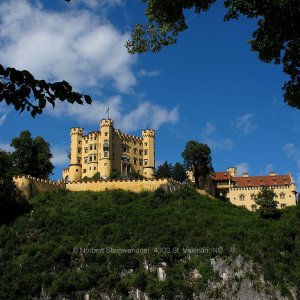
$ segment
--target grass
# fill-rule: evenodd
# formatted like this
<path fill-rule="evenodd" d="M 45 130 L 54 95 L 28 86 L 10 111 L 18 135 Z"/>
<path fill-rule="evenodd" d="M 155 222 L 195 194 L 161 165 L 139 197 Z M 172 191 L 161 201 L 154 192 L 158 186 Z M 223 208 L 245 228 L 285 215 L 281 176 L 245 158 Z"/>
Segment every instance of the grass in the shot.
<path fill-rule="evenodd" d="M 172 299 L 176 293 L 183 293 L 187 298 L 195 291 L 204 290 L 207 281 L 215 276 L 210 266 L 209 259 L 215 256 L 230 257 L 240 254 L 260 265 L 260 272 L 283 291 L 290 287 L 300 287 L 300 210 L 296 207 L 286 208 L 280 220 L 263 220 L 257 214 L 221 201 L 208 199 L 189 189 L 183 189 L 173 194 L 167 194 L 161 190 L 136 194 L 119 190 L 99 193 L 89 192 L 68 192 L 64 191 L 42 194 L 31 199 L 32 212 L 17 218 L 13 224 L 0 226 L 0 294 L 3 299 L 29 299 L 39 296 L 42 287 L 52 296 L 71 293 L 80 290 L 92 290 L 95 295 L 99 292 L 117 290 L 125 299 L 130 289 L 139 287 L 154 298 L 163 294 L 166 299 Z M 143 265 L 145 258 L 149 265 L 157 265 L 166 261 L 167 280 L 162 282 L 157 279 L 156 274 L 146 271 Z M 108 253 L 107 249 L 148 249 L 148 253 Z M 196 267 L 203 276 L 199 282 L 191 284 L 189 274 Z M 186 260 L 186 249 L 201 249 L 205 252 L 190 255 L 190 260 Z M 122 279 L 119 273 L 132 268 L 132 273 Z M 98 253 L 86 253 L 96 251 L 91 249 L 97 249 Z"/>

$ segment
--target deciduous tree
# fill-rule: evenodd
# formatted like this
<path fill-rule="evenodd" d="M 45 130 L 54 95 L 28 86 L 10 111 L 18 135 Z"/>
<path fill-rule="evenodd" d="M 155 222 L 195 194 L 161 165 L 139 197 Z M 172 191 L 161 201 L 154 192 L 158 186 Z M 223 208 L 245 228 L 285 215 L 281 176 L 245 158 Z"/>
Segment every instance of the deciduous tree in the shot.
<path fill-rule="evenodd" d="M 24 174 L 33 176 L 39 178 L 48 178 L 50 174 L 52 174 L 54 167 L 50 160 L 52 157 L 50 150 L 50 145 L 41 137 L 37 137 L 33 140 L 30 131 L 22 131 L 20 137 L 12 139 L 11 146 L 15 148 L 15 150 L 12 154 L 12 158 L 14 169 L 14 174 Z"/>
<path fill-rule="evenodd" d="M 195 180 L 195 186 L 199 188 L 199 181 L 200 177 L 206 178 L 209 175 L 214 173 L 214 168 L 213 170 L 211 155 L 211 151 L 208 145 L 199 143 L 196 141 L 188 141 L 182 154 L 183 160 L 184 158 L 184 163 L 186 170 L 191 170 L 194 176 Z"/>
<path fill-rule="evenodd" d="M 238 19 L 241 15 L 257 20 L 257 29 L 252 33 L 253 39 L 249 41 L 252 51 L 258 52 L 259 59 L 267 63 L 283 64 L 283 71 L 289 76 L 289 80 L 283 85 L 284 95 L 284 99 L 287 104 L 300 109 L 300 4 L 300 0 L 271 0 L 267 1 L 255 0 L 224 0 L 224 5 L 227 10 L 224 20 Z M 130 53 L 140 53 L 148 51 L 157 52 L 164 46 L 176 43 L 178 34 L 188 28 L 186 19 L 184 14 L 186 10 L 193 9 L 198 14 L 207 11 L 216 0 L 183 0 L 179 1 L 169 0 L 140 0 L 146 3 L 146 15 L 149 22 L 145 25 L 137 24 L 134 29 L 132 35 L 131 40 L 126 43 L 126 47 Z"/>
<path fill-rule="evenodd" d="M 278 201 L 274 200 L 276 195 L 275 193 L 272 189 L 264 188 L 257 195 L 255 201 L 260 206 L 258 210 L 258 211 L 262 218 L 269 219 L 279 219 L 281 214 L 280 210 L 277 207 Z"/>

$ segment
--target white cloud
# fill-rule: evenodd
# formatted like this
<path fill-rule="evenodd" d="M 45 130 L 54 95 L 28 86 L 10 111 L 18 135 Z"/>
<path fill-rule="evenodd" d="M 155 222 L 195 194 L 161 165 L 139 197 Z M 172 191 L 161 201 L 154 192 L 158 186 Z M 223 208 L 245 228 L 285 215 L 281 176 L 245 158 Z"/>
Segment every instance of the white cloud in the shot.
<path fill-rule="evenodd" d="M 234 125 L 236 129 L 244 135 L 246 135 L 253 131 L 256 127 L 257 126 L 254 122 L 253 119 L 254 115 L 253 113 L 249 113 L 239 117 L 234 121 Z"/>
<path fill-rule="evenodd" d="M 14 148 L 9 145 L 11 144 L 5 143 L 0 143 L 0 149 L 1 149 L 8 152 L 13 152 L 15 149 Z"/>
<path fill-rule="evenodd" d="M 93 125 L 98 123 L 100 119 L 106 117 L 105 113 L 108 107 L 109 107 L 110 118 L 114 120 L 116 128 L 119 128 L 125 131 L 132 131 L 149 128 L 157 129 L 165 123 L 177 123 L 179 116 L 179 112 L 177 107 L 170 110 L 164 107 L 148 102 L 149 101 L 142 102 L 136 107 L 129 112 L 125 114 L 123 103 L 121 96 L 114 96 L 105 101 L 94 100 L 91 105 L 71 105 L 68 103 L 64 103 L 58 102 L 54 110 L 47 109 L 47 112 L 55 116 L 62 117 L 70 116 L 82 124 L 89 124 Z"/>
<path fill-rule="evenodd" d="M 249 166 L 247 162 L 242 162 L 234 166 L 237 168 L 237 176 L 242 176 L 243 173 L 249 173 Z"/>
<path fill-rule="evenodd" d="M 7 108 L 7 107 L 6 103 L 2 102 L 0 104 L 0 127 L 3 124 L 6 119 L 7 116 L 9 112 L 10 108 Z"/>
<path fill-rule="evenodd" d="M 0 127 L 4 122 L 5 120 L 7 115 L 5 114 L 1 116 L 0 117 Z"/>
<path fill-rule="evenodd" d="M 123 0 L 76 0 L 68 4 L 75 5 L 79 6 L 77 5 L 83 4 L 90 8 L 96 9 L 95 8 L 105 9 L 116 6 L 120 6 L 123 4 Z"/>
<path fill-rule="evenodd" d="M 0 37 L 1 49 L 0 58 L 6 65 L 31 71 L 36 77 L 54 81 L 66 79 L 77 89 L 89 87 L 102 87 L 109 83 L 122 92 L 128 92 L 136 83 L 136 79 L 131 69 L 136 60 L 136 56 L 129 55 L 124 46 L 125 42 L 129 37 L 129 33 L 119 31 L 100 14 L 96 15 L 86 10 L 71 10 L 63 12 L 46 11 L 41 5 L 37 6 L 29 3 L 28 0 L 11 0 L 0 3 Z M 100 1 L 85 2 L 95 3 Z"/>
<path fill-rule="evenodd" d="M 231 150 L 233 147 L 233 143 L 232 139 L 228 138 L 218 138 L 215 134 L 217 130 L 215 125 L 211 122 L 207 122 L 203 130 L 201 135 L 203 139 L 203 142 L 209 145 L 212 150 Z"/>
<path fill-rule="evenodd" d="M 158 70 L 154 70 L 150 71 L 143 69 L 138 72 L 138 76 L 143 77 L 150 77 L 150 78 L 159 76 L 162 73 Z"/>
<path fill-rule="evenodd" d="M 65 166 L 68 164 L 69 160 L 68 155 L 68 150 L 67 152 L 66 148 L 56 147 L 51 148 L 51 152 L 53 156 L 51 160 L 52 163 L 56 166 Z"/>

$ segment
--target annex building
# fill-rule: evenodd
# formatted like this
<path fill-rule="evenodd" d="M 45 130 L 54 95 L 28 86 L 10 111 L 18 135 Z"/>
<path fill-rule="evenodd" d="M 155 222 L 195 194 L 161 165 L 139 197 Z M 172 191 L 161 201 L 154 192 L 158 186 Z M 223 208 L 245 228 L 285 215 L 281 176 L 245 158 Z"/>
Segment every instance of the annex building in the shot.
<path fill-rule="evenodd" d="M 71 144 L 70 149 L 70 162 L 69 167 L 63 170 L 62 178 L 66 182 L 77 182 L 81 180 L 85 177 L 92 177 L 99 172 L 101 178 L 108 178 L 113 171 L 119 172 L 123 175 L 128 175 L 134 171 L 147 179 L 154 179 L 155 169 L 155 130 L 151 129 L 142 130 L 142 136 L 140 137 L 123 133 L 118 129 L 114 129 L 114 121 L 110 119 L 102 119 L 100 122 L 100 127 L 99 131 L 93 131 L 84 136 L 84 129 L 79 127 L 71 128 L 70 133 Z"/>
<path fill-rule="evenodd" d="M 274 172 L 269 172 L 269 176 L 251 176 L 247 173 L 243 173 L 242 177 L 237 176 L 237 168 L 232 167 L 223 172 L 215 172 L 215 174 L 212 178 L 215 188 L 215 192 L 228 198 L 229 198 L 230 202 L 234 204 L 248 209 L 254 211 L 259 208 L 255 202 L 255 198 L 262 188 L 267 187 L 272 188 L 276 194 L 276 199 L 279 203 L 279 208 L 284 208 L 288 206 L 296 205 L 296 187 L 293 179 L 291 173 L 280 175 L 278 175 Z"/>

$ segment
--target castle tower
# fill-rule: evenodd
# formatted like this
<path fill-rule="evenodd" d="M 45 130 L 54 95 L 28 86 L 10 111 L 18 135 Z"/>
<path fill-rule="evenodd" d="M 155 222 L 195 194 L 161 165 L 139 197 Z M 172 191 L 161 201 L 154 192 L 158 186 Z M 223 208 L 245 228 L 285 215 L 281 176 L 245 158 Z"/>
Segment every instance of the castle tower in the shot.
<path fill-rule="evenodd" d="M 227 172 L 229 172 L 229 175 L 232 177 L 236 177 L 237 175 L 237 168 L 235 167 L 231 167 L 227 169 Z"/>
<path fill-rule="evenodd" d="M 142 131 L 143 147 L 143 176 L 148 179 L 154 179 L 155 173 L 155 130 L 149 129 Z"/>
<path fill-rule="evenodd" d="M 100 159 L 100 173 L 101 177 L 109 177 L 112 171 L 113 151 L 113 140 L 114 124 L 112 120 L 110 119 L 102 119 L 100 122 L 100 129 L 101 133 L 100 138 L 100 144 L 101 148 L 99 149 Z"/>
<path fill-rule="evenodd" d="M 71 128 L 70 132 L 71 140 L 70 164 L 69 169 L 69 181 L 77 181 L 81 180 L 82 176 L 82 161 L 81 163 L 82 155 L 82 144 L 83 132 L 83 128 L 79 128 L 77 127 L 75 128 Z"/>

